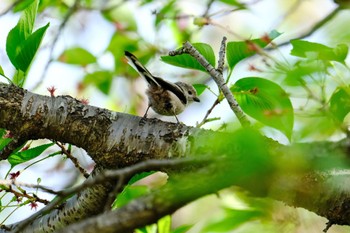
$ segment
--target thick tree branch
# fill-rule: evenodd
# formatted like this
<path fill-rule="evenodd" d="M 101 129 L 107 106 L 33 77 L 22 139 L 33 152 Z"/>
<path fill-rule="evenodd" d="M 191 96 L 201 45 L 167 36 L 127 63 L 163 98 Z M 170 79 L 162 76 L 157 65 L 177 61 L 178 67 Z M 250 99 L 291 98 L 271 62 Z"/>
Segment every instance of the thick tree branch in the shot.
<path fill-rule="evenodd" d="M 347 174 L 336 175 L 324 171 L 337 169 L 333 167 L 319 169 L 318 165 L 330 160 L 341 161 L 343 165 L 349 162 L 349 143 L 347 139 L 337 142 L 327 142 L 309 143 L 286 146 L 280 145 L 274 141 L 265 139 L 260 144 L 252 146 L 250 135 L 235 136 L 235 134 L 207 131 L 153 119 L 144 119 L 126 114 L 117 113 L 83 104 L 69 96 L 47 97 L 28 92 L 12 85 L 0 84 L 0 128 L 5 128 L 27 140 L 45 138 L 73 144 L 84 148 L 100 167 L 118 168 L 129 166 L 143 160 L 172 158 L 186 156 L 210 156 L 226 158 L 224 163 L 214 162 L 204 169 L 199 169 L 196 180 L 198 184 L 179 185 L 183 189 L 178 196 L 179 200 L 173 200 L 171 196 L 164 196 L 167 188 L 171 194 L 171 184 L 116 211 L 119 220 L 121 231 L 138 227 L 142 224 L 153 222 L 165 214 L 171 213 L 181 206 L 205 194 L 216 192 L 225 187 L 237 185 L 249 190 L 252 194 L 272 197 L 291 205 L 306 208 L 329 219 L 332 224 L 350 224 L 350 213 L 348 206 L 350 199 L 350 193 L 347 189 L 349 177 Z M 89 224 L 108 219 L 106 215 L 99 215 L 95 218 L 83 220 L 101 213 L 107 197 L 114 185 L 107 182 L 106 184 L 92 186 L 69 199 L 61 209 L 56 209 L 45 215 L 39 216 L 25 229 L 30 232 L 34 229 L 43 229 L 47 231 L 57 230 L 76 222 Z M 223 183 L 213 185 L 215 177 L 219 178 L 222 170 L 225 177 Z M 126 221 L 132 217 L 136 219 L 144 219 L 138 223 Z M 20 224 L 12 224 L 10 229 L 16 229 Z M 75 226 L 71 229 L 84 229 Z M 202 185 L 205 191 L 199 191 Z M 303 166 L 298 168 L 301 160 Z M 114 216 L 114 212 L 106 212 Z M 200 180 L 206 181 L 201 185 Z M 250 131 L 246 128 L 243 132 Z M 288 171 L 285 164 L 288 164 Z"/>
<path fill-rule="evenodd" d="M 182 156 L 189 153 L 188 140 L 194 142 L 198 133 L 205 134 L 205 131 L 187 127 L 184 125 L 165 122 L 155 119 L 144 119 L 141 117 L 120 113 L 112 112 L 108 110 L 86 105 L 75 99 L 69 96 L 63 96 L 53 97 L 38 95 L 24 90 L 12 85 L 0 84 L 0 128 L 4 128 L 10 130 L 15 135 L 20 135 L 23 140 L 46 138 L 58 141 L 72 144 L 85 149 L 95 162 L 108 168 L 119 167 L 124 167 L 148 159 L 161 159 Z"/>

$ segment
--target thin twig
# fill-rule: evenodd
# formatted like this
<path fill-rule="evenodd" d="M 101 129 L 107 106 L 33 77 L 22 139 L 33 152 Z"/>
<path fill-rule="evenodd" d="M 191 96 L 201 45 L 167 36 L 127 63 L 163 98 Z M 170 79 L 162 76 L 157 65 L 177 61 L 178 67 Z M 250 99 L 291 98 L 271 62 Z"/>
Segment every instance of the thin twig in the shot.
<path fill-rule="evenodd" d="M 333 11 L 320 21 L 313 26 L 310 30 L 303 34 L 297 37 L 299 39 L 305 38 L 311 35 L 323 26 L 337 15 L 343 8 L 339 6 L 338 7 L 333 10 Z M 281 46 L 289 45 L 290 43 L 290 41 L 289 40 L 272 47 L 266 49 L 269 50 L 273 50 Z"/>
<path fill-rule="evenodd" d="M 206 7 L 205 11 L 202 16 L 203 17 L 208 17 L 209 12 L 212 5 L 215 1 L 216 0 L 209 0 Z"/>
<path fill-rule="evenodd" d="M 207 71 L 212 77 L 226 98 L 228 102 L 230 107 L 240 122 L 242 126 L 246 127 L 250 126 L 250 122 L 242 110 L 237 101 L 231 92 L 226 83 L 223 77 L 223 74 L 217 70 L 205 59 L 203 55 L 199 53 L 197 49 L 193 47 L 193 45 L 189 42 L 185 42 L 182 48 L 174 51 L 170 51 L 169 54 L 171 56 L 179 55 L 185 53 L 189 54 L 197 60 Z M 222 43 L 221 49 L 220 48 L 220 54 L 225 52 L 221 51 L 222 50 L 225 50 L 225 46 L 222 45 L 226 43 L 226 37 L 224 37 Z"/>
<path fill-rule="evenodd" d="M 57 144 L 61 149 L 62 153 L 66 155 L 72 162 L 77 169 L 82 173 L 85 178 L 88 178 L 90 175 L 80 164 L 77 158 L 72 155 L 70 150 L 69 152 L 62 143 L 58 142 L 56 142 L 56 146 Z"/>
<path fill-rule="evenodd" d="M 0 185 L 12 186 L 12 185 L 20 187 L 24 187 L 36 189 L 39 189 L 48 193 L 57 195 L 59 193 L 51 189 L 41 185 L 35 184 L 30 184 L 22 182 L 19 182 L 15 180 L 0 180 Z"/>
<path fill-rule="evenodd" d="M 215 107 L 220 103 L 220 100 L 221 99 L 217 98 L 211 107 L 207 112 L 205 116 L 202 121 L 198 124 L 195 126 L 199 128 L 201 127 L 206 123 L 209 121 L 207 120 L 209 116 Z"/>

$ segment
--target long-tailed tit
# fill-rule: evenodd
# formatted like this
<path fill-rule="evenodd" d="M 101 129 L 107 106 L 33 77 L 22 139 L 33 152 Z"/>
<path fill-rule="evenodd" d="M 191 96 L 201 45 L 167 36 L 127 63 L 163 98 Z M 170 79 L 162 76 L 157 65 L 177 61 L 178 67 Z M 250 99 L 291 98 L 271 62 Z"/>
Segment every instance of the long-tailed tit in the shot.
<path fill-rule="evenodd" d="M 177 115 L 184 111 L 184 110 L 188 104 L 194 101 L 196 102 L 200 102 L 196 91 L 192 85 L 182 82 L 177 82 L 173 83 L 163 80 L 162 78 L 153 76 L 141 63 L 131 52 L 125 51 L 125 55 L 128 59 L 129 63 L 148 83 L 148 88 L 146 92 L 149 101 L 147 110 L 144 116 L 145 118 L 147 115 L 147 113 L 150 107 L 157 113 L 163 115 L 170 116 L 174 116 L 179 124 L 179 119 L 175 116 Z"/>

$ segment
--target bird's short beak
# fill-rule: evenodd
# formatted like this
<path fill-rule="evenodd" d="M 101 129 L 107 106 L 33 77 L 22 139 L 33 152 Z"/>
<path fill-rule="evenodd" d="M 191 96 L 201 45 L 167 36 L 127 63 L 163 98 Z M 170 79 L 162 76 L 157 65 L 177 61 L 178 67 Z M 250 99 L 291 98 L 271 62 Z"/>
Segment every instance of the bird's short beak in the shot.
<path fill-rule="evenodd" d="M 196 102 L 200 102 L 200 99 L 198 97 L 194 97 L 193 100 Z"/>

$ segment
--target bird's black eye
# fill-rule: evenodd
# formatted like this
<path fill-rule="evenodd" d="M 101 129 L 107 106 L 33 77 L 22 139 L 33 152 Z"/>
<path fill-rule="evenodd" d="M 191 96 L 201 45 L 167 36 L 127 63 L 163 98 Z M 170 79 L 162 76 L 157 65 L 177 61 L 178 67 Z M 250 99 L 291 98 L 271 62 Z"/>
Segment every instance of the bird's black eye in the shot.
<path fill-rule="evenodd" d="M 191 95 L 192 95 L 192 91 L 188 91 L 188 94 Z"/>

